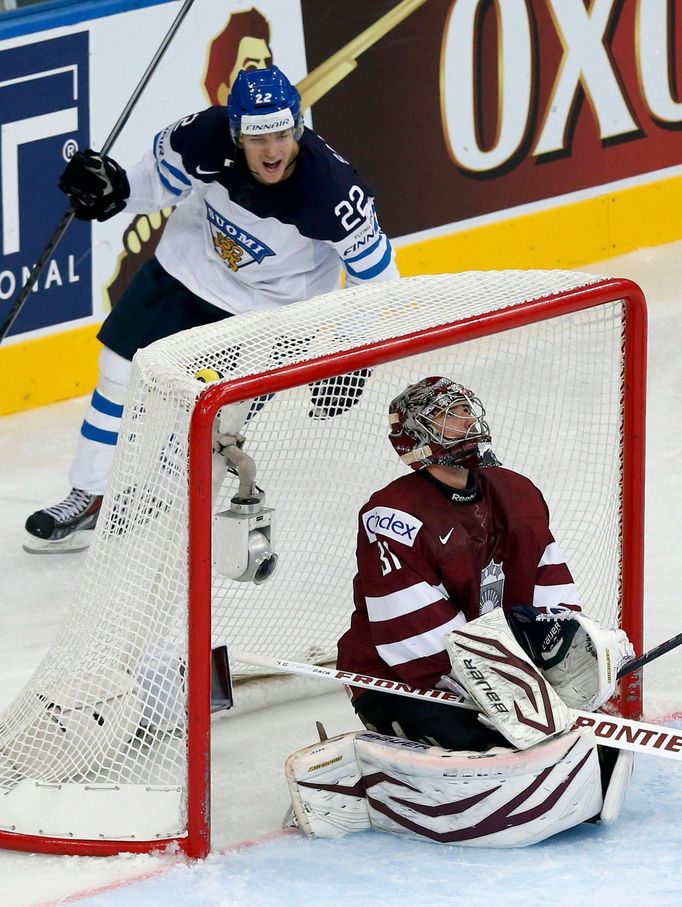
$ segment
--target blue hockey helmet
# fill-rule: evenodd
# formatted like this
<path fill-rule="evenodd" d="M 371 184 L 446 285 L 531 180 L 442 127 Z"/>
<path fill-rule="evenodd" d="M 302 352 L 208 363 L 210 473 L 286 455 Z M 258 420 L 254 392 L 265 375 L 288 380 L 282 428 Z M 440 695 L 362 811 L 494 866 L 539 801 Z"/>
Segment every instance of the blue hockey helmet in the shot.
<path fill-rule="evenodd" d="M 232 138 L 237 143 L 241 135 L 258 135 L 294 127 L 294 137 L 298 141 L 303 133 L 303 119 L 301 113 L 301 98 L 299 92 L 276 65 L 268 68 L 252 70 L 241 70 L 234 82 L 228 99 L 227 110 Z"/>

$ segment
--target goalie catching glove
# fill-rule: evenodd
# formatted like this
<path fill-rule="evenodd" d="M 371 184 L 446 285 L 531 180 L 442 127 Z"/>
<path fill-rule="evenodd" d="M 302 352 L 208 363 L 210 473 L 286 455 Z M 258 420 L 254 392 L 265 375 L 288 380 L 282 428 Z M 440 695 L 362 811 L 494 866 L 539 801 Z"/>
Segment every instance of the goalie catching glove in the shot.
<path fill-rule="evenodd" d="M 129 183 L 124 169 L 112 159 L 87 148 L 84 152 L 76 152 L 70 160 L 59 181 L 59 187 L 69 198 L 74 209 L 75 217 L 82 220 L 90 220 L 105 221 L 123 210 L 130 193 Z"/>
<path fill-rule="evenodd" d="M 556 615 L 548 615 L 531 606 L 518 606 L 511 609 L 510 623 L 516 638 L 566 705 L 575 709 L 594 711 L 609 700 L 615 692 L 619 669 L 634 656 L 634 650 L 625 632 L 620 629 L 605 629 L 580 612 L 564 611 Z"/>

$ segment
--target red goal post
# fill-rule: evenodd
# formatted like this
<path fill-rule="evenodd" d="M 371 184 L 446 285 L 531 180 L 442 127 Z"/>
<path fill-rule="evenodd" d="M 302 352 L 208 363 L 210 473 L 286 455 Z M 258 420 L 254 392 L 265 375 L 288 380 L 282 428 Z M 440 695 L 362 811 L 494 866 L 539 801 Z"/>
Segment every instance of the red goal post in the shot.
<path fill-rule="evenodd" d="M 409 383 L 428 374 L 445 374 L 475 389 L 486 405 L 496 453 L 508 467 L 528 475 L 542 489 L 551 510 L 553 532 L 564 549 L 589 615 L 626 629 L 638 653 L 642 651 L 646 309 L 642 291 L 632 282 L 571 272 L 507 271 L 421 277 L 340 292 L 283 309 L 251 314 L 174 336 L 138 353 L 109 490 L 74 605 L 57 640 L 26 689 L 0 719 L 0 846 L 47 852 L 107 854 L 177 844 L 191 856 L 204 856 L 210 848 L 210 648 L 220 643 L 292 660 L 328 662 L 350 616 L 357 512 L 371 492 L 405 471 L 387 440 L 387 403 Z M 213 514 L 228 506 L 236 487 L 229 477 L 215 501 L 212 497 L 212 433 L 220 409 L 257 399 L 243 432 L 269 507 L 276 510 L 278 566 L 273 578 L 259 586 L 219 576 L 213 554 Z M 641 687 L 637 673 L 623 681 L 617 706 L 629 718 L 641 713 Z M 206 388 L 193 377 L 200 368 L 215 369 L 226 377 Z M 237 663 L 232 671 L 247 678 L 259 669 Z M 50 815 L 69 816 L 62 832 Z"/>

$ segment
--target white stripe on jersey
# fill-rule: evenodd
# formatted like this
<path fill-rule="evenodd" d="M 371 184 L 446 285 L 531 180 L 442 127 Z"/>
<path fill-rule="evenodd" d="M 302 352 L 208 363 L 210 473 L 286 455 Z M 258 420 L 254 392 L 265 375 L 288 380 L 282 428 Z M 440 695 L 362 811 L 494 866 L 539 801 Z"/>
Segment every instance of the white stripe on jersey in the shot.
<path fill-rule="evenodd" d="M 373 278 L 389 268 L 392 262 L 392 248 L 386 236 L 380 234 L 378 239 L 373 245 L 354 257 L 343 257 L 344 262 L 349 278 L 353 282 L 362 281 Z"/>
<path fill-rule="evenodd" d="M 177 200 L 191 191 L 192 187 L 192 183 L 178 168 L 173 166 L 166 160 L 161 160 L 158 165 L 158 174 L 162 184 Z"/>
<path fill-rule="evenodd" d="M 556 565 L 565 564 L 565 557 L 559 546 L 555 541 L 547 546 L 538 565 L 540 567 L 550 565 Z"/>
<path fill-rule="evenodd" d="M 390 666 L 401 664 L 417 659 L 437 654 L 445 650 L 444 635 L 466 623 L 465 615 L 460 612 L 456 617 L 440 626 L 426 632 L 394 643 L 379 645 L 376 648 L 381 659 Z"/>
<path fill-rule="evenodd" d="M 572 583 L 564 584 L 544 586 L 536 585 L 534 589 L 533 605 L 536 607 L 551 607 L 563 604 L 568 605 L 580 605 L 580 601 L 576 586 Z"/>
<path fill-rule="evenodd" d="M 421 582 L 393 593 L 378 597 L 365 597 L 369 620 L 373 622 L 388 620 L 416 611 L 441 599 L 449 599 L 443 586 L 435 587 L 422 580 Z"/>

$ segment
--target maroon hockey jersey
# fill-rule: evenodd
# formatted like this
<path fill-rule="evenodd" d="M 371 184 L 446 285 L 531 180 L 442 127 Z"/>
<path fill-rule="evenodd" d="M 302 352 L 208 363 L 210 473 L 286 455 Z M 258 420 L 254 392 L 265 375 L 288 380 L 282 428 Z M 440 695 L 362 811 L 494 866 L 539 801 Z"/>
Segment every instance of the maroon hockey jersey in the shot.
<path fill-rule="evenodd" d="M 360 512 L 357 547 L 358 572 L 354 581 L 354 610 L 350 628 L 338 642 L 338 669 L 400 681 L 419 687 L 434 687 L 451 668 L 443 640 L 447 632 L 493 608 L 533 604 L 539 609 L 563 606 L 580 611 L 577 591 L 565 560 L 549 529 L 549 511 L 541 493 L 526 477 L 497 466 L 475 472 L 480 493 L 470 504 L 453 500 L 449 491 L 422 471 L 405 475 L 374 494 Z M 362 694 L 362 689 L 352 689 L 353 699 Z"/>

